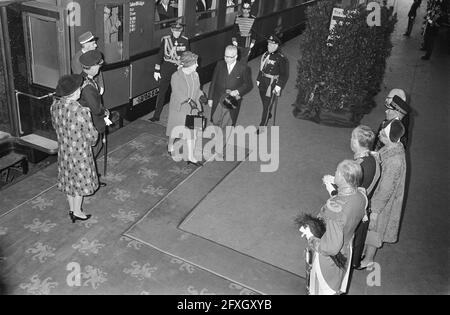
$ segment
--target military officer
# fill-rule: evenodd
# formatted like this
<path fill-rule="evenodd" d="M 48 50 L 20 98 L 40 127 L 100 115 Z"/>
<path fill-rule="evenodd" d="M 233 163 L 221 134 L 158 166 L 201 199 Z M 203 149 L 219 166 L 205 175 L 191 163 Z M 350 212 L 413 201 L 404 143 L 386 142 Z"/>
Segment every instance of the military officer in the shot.
<path fill-rule="evenodd" d="M 262 56 L 261 60 L 260 71 L 257 78 L 257 85 L 259 89 L 263 105 L 263 112 L 260 124 L 260 126 L 267 126 L 268 121 L 272 117 L 270 105 L 273 104 L 274 98 L 280 96 L 282 90 L 285 86 L 288 78 L 288 60 L 280 50 L 279 52 L 279 46 L 281 43 L 280 39 L 275 35 L 271 35 L 268 39 L 268 51 Z"/>
<path fill-rule="evenodd" d="M 166 93 L 170 87 L 171 77 L 173 73 L 177 71 L 177 69 L 180 64 L 180 56 L 186 51 L 190 51 L 190 47 L 188 38 L 181 35 L 183 30 L 183 25 L 178 22 L 171 24 L 172 35 L 164 36 L 161 40 L 161 44 L 159 52 L 158 62 L 155 66 L 154 77 L 156 81 L 160 81 L 159 90 L 156 107 L 154 114 L 150 121 L 154 122 L 160 120 L 160 116 L 165 103 Z"/>
<path fill-rule="evenodd" d="M 411 108 L 406 102 L 406 95 L 404 91 L 400 89 L 392 89 L 388 95 L 385 101 L 385 105 L 386 109 L 385 113 L 386 115 L 384 120 L 380 125 L 377 135 L 377 140 L 374 147 L 374 151 L 379 151 L 384 144 L 379 140 L 378 136 L 381 130 L 382 130 L 394 120 L 399 120 L 402 124 L 405 130 L 405 132 L 400 141 L 401 141 L 405 149 L 407 148 L 408 144 L 409 119 L 409 115 L 407 115 L 411 113 Z"/>
<path fill-rule="evenodd" d="M 251 50 L 254 46 L 256 41 L 253 30 L 253 26 L 255 22 L 256 17 L 250 14 L 251 10 L 251 4 L 248 2 L 244 2 L 242 6 L 242 14 L 236 17 L 235 23 L 233 31 L 232 44 L 240 49 L 240 60 L 247 63 Z"/>

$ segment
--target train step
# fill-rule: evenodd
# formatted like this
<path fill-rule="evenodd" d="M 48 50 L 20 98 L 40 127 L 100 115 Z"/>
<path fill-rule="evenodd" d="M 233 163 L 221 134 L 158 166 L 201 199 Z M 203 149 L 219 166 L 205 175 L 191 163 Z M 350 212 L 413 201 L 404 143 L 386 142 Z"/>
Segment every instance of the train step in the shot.
<path fill-rule="evenodd" d="M 46 153 L 50 155 L 53 155 L 57 153 L 58 149 L 58 144 L 56 141 L 34 134 L 30 134 L 20 138 L 20 139 L 24 144 L 29 146 L 35 149 Z"/>

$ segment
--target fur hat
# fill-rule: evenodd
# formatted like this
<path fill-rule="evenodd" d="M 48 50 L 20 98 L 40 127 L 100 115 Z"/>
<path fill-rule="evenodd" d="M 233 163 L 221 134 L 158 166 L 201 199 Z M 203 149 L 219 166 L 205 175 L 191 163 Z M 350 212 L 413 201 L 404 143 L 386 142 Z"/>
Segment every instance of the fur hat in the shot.
<path fill-rule="evenodd" d="M 197 63 L 198 57 L 199 56 L 189 51 L 187 51 L 182 54 L 180 61 L 184 69 L 191 66 Z"/>
<path fill-rule="evenodd" d="M 80 88 L 83 81 L 83 77 L 79 74 L 75 74 L 71 75 L 65 75 L 61 77 L 58 81 L 58 83 L 55 91 L 55 95 L 59 97 L 61 97 L 68 96 L 72 94 L 79 88 Z"/>

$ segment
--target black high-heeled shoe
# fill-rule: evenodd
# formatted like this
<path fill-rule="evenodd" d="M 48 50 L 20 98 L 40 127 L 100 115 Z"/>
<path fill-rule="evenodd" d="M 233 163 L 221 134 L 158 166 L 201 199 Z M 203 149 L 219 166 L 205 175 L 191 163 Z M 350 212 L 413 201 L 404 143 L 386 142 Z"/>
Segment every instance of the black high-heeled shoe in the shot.
<path fill-rule="evenodd" d="M 81 221 L 86 221 L 90 219 L 92 215 L 87 213 L 86 218 L 82 218 L 75 215 L 74 214 L 71 210 L 69 213 L 69 215 L 73 224 L 74 223 L 78 220 Z"/>

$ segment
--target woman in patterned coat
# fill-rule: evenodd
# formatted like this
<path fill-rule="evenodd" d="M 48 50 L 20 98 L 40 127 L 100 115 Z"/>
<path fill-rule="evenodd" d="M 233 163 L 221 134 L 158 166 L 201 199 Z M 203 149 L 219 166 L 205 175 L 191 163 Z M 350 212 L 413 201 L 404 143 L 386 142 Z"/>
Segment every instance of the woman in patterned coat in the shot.
<path fill-rule="evenodd" d="M 379 137 L 384 146 L 379 151 L 381 162 L 382 171 L 379 183 L 371 199 L 371 209 L 369 231 L 366 240 L 366 244 L 365 257 L 361 263 L 361 268 L 370 268 L 374 263 L 374 257 L 378 248 L 380 248 L 384 242 L 391 243 L 397 242 L 402 209 L 405 186 L 406 172 L 406 163 L 404 146 L 400 141 L 405 132 L 405 129 L 399 120 L 394 119 L 380 132 Z"/>
<path fill-rule="evenodd" d="M 53 127 L 55 128 L 58 140 L 58 181 L 57 185 L 58 189 L 66 194 L 68 199 L 70 210 L 69 214 L 73 224 L 77 220 L 88 220 L 91 216 L 83 213 L 82 207 L 83 197 L 94 194 L 99 185 L 96 168 L 91 147 L 96 143 L 98 137 L 98 133 L 93 125 L 89 108 L 81 106 L 77 101 L 80 97 L 81 90 L 80 90 L 83 80 L 82 75 L 67 75 L 61 77 L 56 88 L 56 97 L 50 109 L 51 113 Z"/>

